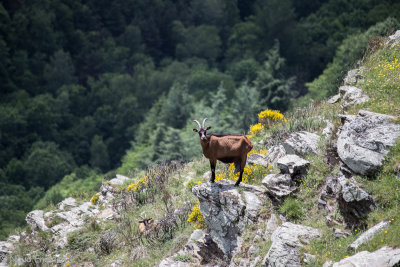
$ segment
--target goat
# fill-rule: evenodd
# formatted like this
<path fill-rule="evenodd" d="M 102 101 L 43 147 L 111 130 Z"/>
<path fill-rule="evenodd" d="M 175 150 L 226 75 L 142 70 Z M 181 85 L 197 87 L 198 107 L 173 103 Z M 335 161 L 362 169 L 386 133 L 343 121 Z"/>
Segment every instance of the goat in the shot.
<path fill-rule="evenodd" d="M 199 129 L 193 129 L 193 131 L 198 133 L 200 137 L 200 142 L 204 156 L 210 161 L 211 173 L 210 183 L 214 183 L 215 177 L 215 173 L 216 161 L 218 160 L 224 163 L 235 163 L 235 172 L 240 171 L 240 175 L 238 179 L 235 184 L 235 186 L 239 186 L 240 182 L 242 181 L 242 177 L 247 158 L 247 154 L 253 147 L 252 143 L 245 135 L 233 134 L 220 135 L 214 134 L 207 135 L 207 130 L 211 129 L 211 126 L 205 127 L 205 122 L 208 118 L 204 118 L 202 126 L 197 120 L 193 120 L 198 124 Z"/>
<path fill-rule="evenodd" d="M 146 218 L 141 221 L 139 221 L 139 233 L 143 233 L 150 229 L 154 228 L 155 227 L 154 220 L 151 218 L 146 219 Z"/>

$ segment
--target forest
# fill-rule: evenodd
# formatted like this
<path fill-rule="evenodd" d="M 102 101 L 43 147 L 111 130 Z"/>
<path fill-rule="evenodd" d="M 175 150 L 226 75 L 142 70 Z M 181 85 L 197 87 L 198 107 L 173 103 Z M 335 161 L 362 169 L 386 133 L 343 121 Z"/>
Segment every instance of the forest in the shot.
<path fill-rule="evenodd" d="M 268 108 L 282 111 L 334 94 L 345 70 L 358 64 L 356 60 L 365 53 L 369 43 L 400 28 L 400 2 L 393 0 L 199 0 L 3 0 L 0 4 L 0 177 L 0 239 L 4 238 L 16 227 L 24 226 L 26 213 L 39 205 L 55 204 L 67 196 L 65 192 L 50 189 L 64 180 L 77 185 L 70 190 L 94 191 L 103 178 L 116 172 L 128 174 L 163 161 L 178 160 L 186 161 L 200 155 L 199 139 L 192 131 L 195 125 L 192 120 L 207 117 L 214 132 L 226 132 L 245 133 L 260 111 Z"/>

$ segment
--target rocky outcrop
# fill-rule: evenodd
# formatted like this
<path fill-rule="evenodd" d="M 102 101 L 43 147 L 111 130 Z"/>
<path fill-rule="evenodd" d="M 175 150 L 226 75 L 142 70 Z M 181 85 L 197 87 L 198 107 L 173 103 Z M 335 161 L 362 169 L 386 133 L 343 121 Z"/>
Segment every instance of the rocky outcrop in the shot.
<path fill-rule="evenodd" d="M 263 237 L 265 241 L 268 241 L 270 238 L 272 234 L 279 226 L 279 222 L 277 216 L 273 213 L 272 213 L 266 225 L 265 231 Z"/>
<path fill-rule="evenodd" d="M 266 167 L 270 164 L 266 156 L 262 154 L 256 153 L 252 153 L 254 154 L 249 155 L 247 159 L 247 164 L 260 165 Z"/>
<path fill-rule="evenodd" d="M 361 104 L 369 100 L 369 97 L 359 88 L 353 86 L 349 86 L 345 85 L 347 86 L 342 86 L 339 88 L 339 92 L 341 96 L 341 101 L 340 101 L 342 108 L 346 108 L 350 106 Z"/>
<path fill-rule="evenodd" d="M 48 228 L 45 223 L 43 216 L 44 216 L 44 212 L 41 210 L 35 210 L 30 212 L 29 212 L 26 217 L 26 221 L 33 231 L 37 231 L 38 230 L 44 231 L 48 230 Z"/>
<path fill-rule="evenodd" d="M 338 137 L 337 146 L 337 151 L 340 158 L 354 173 L 365 175 L 371 175 L 381 166 L 383 161 L 391 146 L 395 145 L 396 141 L 400 136 L 400 125 L 392 123 L 387 119 L 387 116 L 370 112 L 360 112 L 359 116 L 344 116 L 345 122 Z"/>
<path fill-rule="evenodd" d="M 131 180 L 131 179 L 125 176 L 117 174 L 116 176 L 117 177 L 112 179 L 108 182 L 112 185 L 120 186 L 124 184 L 126 182 Z"/>
<path fill-rule="evenodd" d="M 0 241 L 0 266 L 10 266 L 8 263 L 8 256 L 13 252 L 14 248 L 13 244 L 10 242 L 8 242 Z"/>
<path fill-rule="evenodd" d="M 211 240 L 210 236 L 206 234 L 201 230 L 194 230 L 187 242 L 185 246 L 179 251 L 173 255 L 161 261 L 158 266 L 161 267 L 175 267 L 182 266 L 180 267 L 199 266 L 209 266 L 210 263 L 220 263 L 223 259 L 223 253 L 219 249 L 215 243 Z M 183 256 L 190 257 L 190 262 L 184 262 L 179 260 Z"/>
<path fill-rule="evenodd" d="M 309 153 L 315 154 L 319 154 L 318 143 L 321 137 L 316 134 L 304 131 L 299 131 L 301 132 L 296 132 L 292 133 L 289 137 L 283 144 L 283 146 L 287 154 L 296 154 L 302 156 L 303 156 Z"/>
<path fill-rule="evenodd" d="M 272 243 L 267 255 L 266 256 L 263 261 L 263 266 L 269 266 L 273 267 L 284 266 L 300 266 L 300 249 L 303 244 L 311 240 L 311 239 L 320 237 L 320 232 L 316 229 L 310 227 L 294 224 L 289 222 L 285 222 L 280 227 L 276 229 L 272 235 L 271 239 Z"/>
<path fill-rule="evenodd" d="M 204 183 L 198 186 L 193 187 L 192 192 L 199 200 L 199 207 L 204 217 L 211 238 L 226 256 L 229 260 L 239 247 L 240 249 L 241 240 L 240 236 L 244 229 L 246 223 L 253 223 L 256 221 L 258 212 L 261 207 L 262 199 L 265 199 L 265 190 L 259 187 L 241 184 L 239 192 L 232 181 L 222 180 L 215 183 Z"/>
<path fill-rule="evenodd" d="M 385 42 L 385 46 L 390 46 L 392 48 L 396 47 L 395 46 L 400 44 L 400 30 L 397 30 L 393 35 L 389 36 L 387 41 Z"/>
<path fill-rule="evenodd" d="M 296 190 L 297 189 L 296 184 L 292 179 L 290 174 L 268 174 L 262 181 L 262 183 L 267 189 L 268 194 L 272 196 L 273 198 L 278 199 L 282 198 L 290 194 Z"/>
<path fill-rule="evenodd" d="M 293 177 L 302 176 L 300 175 L 305 175 L 310 164 L 310 162 L 296 155 L 290 154 L 292 155 L 287 155 L 281 158 L 277 161 L 277 165 L 279 169 L 280 169 L 282 174 L 290 174 L 292 178 Z"/>
<path fill-rule="evenodd" d="M 373 252 L 363 251 L 342 260 L 329 266 L 336 267 L 346 267 L 350 266 L 365 267 L 389 267 L 394 266 L 400 263 L 400 248 L 394 249 L 390 247 L 386 246 Z"/>
<path fill-rule="evenodd" d="M 269 164 L 276 165 L 276 162 L 282 157 L 286 155 L 286 152 L 283 146 L 281 145 L 277 145 L 269 148 L 266 157 L 266 159 Z"/>
<path fill-rule="evenodd" d="M 344 79 L 344 83 L 347 85 L 356 85 L 359 81 L 363 81 L 364 80 L 364 76 L 361 74 L 363 70 L 363 68 L 358 68 L 360 69 L 353 69 L 349 71 Z"/>
<path fill-rule="evenodd" d="M 353 243 L 349 245 L 348 250 L 352 250 L 356 251 L 360 246 L 368 242 L 375 236 L 381 232 L 383 230 L 388 228 L 389 224 L 389 222 L 387 221 L 383 221 L 372 227 L 365 232 L 360 235 Z"/>
<path fill-rule="evenodd" d="M 348 179 L 343 176 L 339 177 L 340 190 L 338 196 L 338 200 L 339 208 L 344 218 L 346 223 L 350 225 L 358 225 L 362 223 L 362 219 L 371 211 L 376 208 L 375 202 L 371 196 L 357 185 L 352 179 Z"/>

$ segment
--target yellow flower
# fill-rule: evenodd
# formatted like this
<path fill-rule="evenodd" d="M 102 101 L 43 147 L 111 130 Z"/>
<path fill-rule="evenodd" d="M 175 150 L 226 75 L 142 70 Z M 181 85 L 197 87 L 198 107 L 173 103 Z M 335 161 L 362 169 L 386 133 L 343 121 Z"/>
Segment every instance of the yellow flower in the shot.
<path fill-rule="evenodd" d="M 202 184 L 201 183 L 201 181 L 198 181 L 198 185 Z"/>
<path fill-rule="evenodd" d="M 94 194 L 90 200 L 91 204 L 94 205 L 96 204 L 101 194 L 100 193 L 96 193 L 95 196 Z"/>

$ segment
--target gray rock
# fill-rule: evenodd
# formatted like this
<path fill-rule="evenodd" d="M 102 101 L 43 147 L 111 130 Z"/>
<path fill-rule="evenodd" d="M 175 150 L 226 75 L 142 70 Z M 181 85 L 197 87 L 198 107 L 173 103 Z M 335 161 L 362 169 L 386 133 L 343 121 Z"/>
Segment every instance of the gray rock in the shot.
<path fill-rule="evenodd" d="M 280 227 L 276 229 L 272 235 L 271 239 L 272 243 L 267 255 L 265 256 L 263 264 L 266 266 L 276 267 L 285 266 L 300 266 L 300 249 L 303 243 L 310 241 L 311 239 L 320 237 L 320 233 L 319 230 L 309 227 L 285 222 Z"/>
<path fill-rule="evenodd" d="M 262 180 L 262 184 L 266 187 L 269 194 L 278 199 L 286 196 L 290 194 L 296 190 L 296 186 L 294 182 L 289 174 L 269 174 Z"/>
<path fill-rule="evenodd" d="M 29 212 L 26 217 L 26 221 L 33 231 L 35 231 L 39 230 L 44 231 L 48 230 L 48 228 L 46 225 L 43 217 L 44 213 L 42 210 L 36 210 Z"/>
<path fill-rule="evenodd" d="M 337 102 L 338 102 L 339 98 L 340 100 L 341 95 L 339 94 L 333 96 L 327 100 L 328 103 L 333 104 Z"/>
<path fill-rule="evenodd" d="M 289 174 L 293 177 L 298 176 L 305 175 L 309 166 L 310 166 L 310 162 L 296 155 L 292 154 L 291 155 L 287 155 L 281 158 L 277 161 L 277 165 L 279 169 L 280 169 L 282 174 Z"/>
<path fill-rule="evenodd" d="M 328 138 L 332 135 L 334 127 L 334 126 L 330 121 L 326 121 L 326 126 L 322 131 L 322 135 L 326 137 L 324 138 Z"/>
<path fill-rule="evenodd" d="M 316 154 L 320 152 L 318 148 L 318 143 L 321 137 L 316 134 L 304 131 L 299 131 L 301 132 L 296 132 L 292 133 L 289 137 L 283 144 L 283 146 L 287 154 L 296 154 L 302 156 L 303 156 L 309 153 Z"/>
<path fill-rule="evenodd" d="M 248 257 L 254 256 L 260 249 L 258 246 L 253 245 L 251 246 L 250 247 L 247 254 L 248 254 Z"/>
<path fill-rule="evenodd" d="M 251 264 L 250 267 L 256 267 L 258 264 L 260 260 L 260 256 L 257 256 Z"/>
<path fill-rule="evenodd" d="M 395 120 L 398 118 L 395 116 L 384 114 L 379 113 L 371 112 L 367 110 L 362 109 L 360 110 L 359 110 L 357 115 L 363 117 L 378 117 L 382 119 L 391 120 Z"/>
<path fill-rule="evenodd" d="M 357 116 L 351 119 L 350 121 L 346 120 L 338 137 L 337 146 L 338 155 L 343 162 L 355 173 L 365 175 L 371 175 L 381 166 L 383 161 L 391 146 L 395 145 L 397 140 L 400 136 L 400 125 L 392 123 L 383 116 L 379 115 L 361 116 Z"/>
<path fill-rule="evenodd" d="M 348 236 L 351 234 L 348 232 L 337 228 L 333 228 L 332 230 L 334 234 L 335 238 L 343 238 Z"/>
<path fill-rule="evenodd" d="M 342 97 L 341 98 L 341 107 L 346 108 L 353 105 L 361 104 L 369 100 L 369 97 L 359 88 L 352 86 L 342 86 L 338 89 Z"/>
<path fill-rule="evenodd" d="M 131 180 L 131 179 L 125 176 L 117 174 L 116 176 L 117 177 L 112 179 L 108 182 L 112 185 L 115 185 L 120 186 L 124 184 L 126 182 L 130 180 Z"/>
<path fill-rule="evenodd" d="M 14 244 L 19 242 L 20 240 L 20 236 L 18 235 L 12 235 L 7 238 L 7 242 L 13 243 Z"/>
<path fill-rule="evenodd" d="M 387 229 L 389 225 L 388 221 L 383 221 L 372 227 L 365 232 L 360 235 L 353 243 L 349 245 L 348 250 L 352 250 L 355 251 L 362 245 L 368 242 L 374 237 L 378 234 L 384 229 Z"/>
<path fill-rule="evenodd" d="M 53 242 L 54 246 L 58 249 L 62 249 L 66 247 L 68 243 L 67 241 L 67 237 L 69 233 L 82 229 L 82 227 L 78 227 L 70 225 L 68 222 L 63 222 L 52 227 L 51 230 L 53 234 Z"/>
<path fill-rule="evenodd" d="M 276 162 L 282 157 L 286 155 L 286 152 L 283 146 L 281 145 L 277 145 L 269 148 L 268 153 L 267 151 L 266 159 L 269 164 L 276 165 Z"/>
<path fill-rule="evenodd" d="M 347 85 L 356 85 L 359 81 L 363 81 L 364 79 L 364 78 L 361 73 L 362 73 L 363 69 L 361 68 L 359 69 L 354 69 L 349 71 L 344 79 L 344 83 Z"/>
<path fill-rule="evenodd" d="M 323 265 L 322 267 L 331 267 L 332 266 L 334 262 L 330 260 L 328 261 L 326 261 Z"/>
<path fill-rule="evenodd" d="M 367 214 L 372 210 L 376 208 L 376 206 L 372 197 L 357 185 L 350 180 L 352 179 L 347 179 L 343 176 L 339 177 L 339 181 L 341 188 L 339 192 L 338 198 L 339 208 L 347 224 L 355 225 L 359 224 L 360 220 Z"/>
<path fill-rule="evenodd" d="M 75 198 L 70 197 L 66 199 L 65 199 L 57 205 L 58 209 L 63 210 L 68 208 L 75 207 L 77 206 Z"/>
<path fill-rule="evenodd" d="M 265 190 L 258 187 L 241 184 L 240 188 L 245 190 L 240 194 L 232 181 L 222 180 L 215 183 L 203 183 L 192 188 L 192 192 L 199 200 L 199 207 L 204 217 L 211 238 L 228 258 L 231 258 L 235 251 L 240 248 L 241 241 L 240 234 L 244 231 L 245 223 L 256 222 L 256 215 L 261 205 L 259 198 L 265 199 L 264 194 Z"/>
<path fill-rule="evenodd" d="M 332 267 L 348 267 L 352 266 L 363 267 L 389 267 L 394 266 L 400 262 L 400 248 L 394 249 L 390 247 L 386 246 L 373 252 L 363 251 L 342 260 L 338 262 L 333 264 Z"/>
<path fill-rule="evenodd" d="M 272 213 L 267 223 L 264 235 L 263 237 L 265 241 L 268 241 L 270 238 L 272 234 L 279 226 L 279 222 L 277 216 L 273 213 Z"/>
<path fill-rule="evenodd" d="M 313 263 L 316 259 L 316 256 L 311 254 L 305 253 L 304 252 L 304 257 L 303 262 L 307 264 Z"/>
<path fill-rule="evenodd" d="M 260 166 L 268 167 L 269 163 L 266 156 L 258 153 L 254 153 L 249 156 L 248 156 L 247 160 L 247 164 L 262 165 Z"/>
<path fill-rule="evenodd" d="M 390 46 L 392 48 L 396 47 L 395 46 L 400 44 L 400 30 L 397 30 L 393 35 L 389 36 L 387 41 L 385 42 L 385 46 Z"/>
<path fill-rule="evenodd" d="M 12 253 L 14 250 L 14 246 L 12 243 L 3 241 L 0 241 L 0 266 L 10 266 L 7 261 L 7 259 L 8 255 Z"/>

